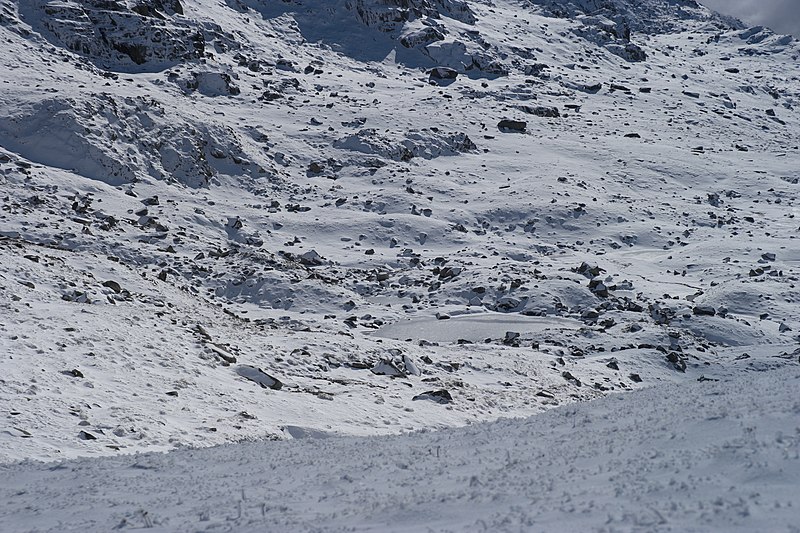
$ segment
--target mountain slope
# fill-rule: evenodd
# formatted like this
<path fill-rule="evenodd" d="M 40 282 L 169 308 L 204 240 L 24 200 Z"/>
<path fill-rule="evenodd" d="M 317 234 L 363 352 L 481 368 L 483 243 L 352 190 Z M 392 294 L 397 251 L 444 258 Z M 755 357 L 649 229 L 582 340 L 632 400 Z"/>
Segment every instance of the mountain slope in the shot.
<path fill-rule="evenodd" d="M 106 454 L 291 436 L 290 426 L 350 434 L 380 434 L 534 414 L 561 404 L 670 381 L 696 380 L 797 363 L 798 200 L 798 42 L 761 28 L 747 29 L 692 2 L 480 2 L 161 1 L 5 2 L 0 7 L 4 72 L 0 90 L 0 212 L 2 389 L 7 428 L 0 433 L 3 460 Z"/>
<path fill-rule="evenodd" d="M 122 530 L 149 528 L 158 531 L 390 531 L 723 531 L 795 531 L 797 511 L 794 495 L 800 470 L 797 388 L 800 372 L 785 368 L 778 371 L 741 375 L 724 383 L 699 383 L 664 386 L 561 408 L 526 420 L 506 420 L 472 427 L 381 438 L 313 439 L 287 443 L 255 443 L 127 457 L 66 461 L 56 466 L 30 463 L 0 466 L 3 523 L 15 531 Z"/>

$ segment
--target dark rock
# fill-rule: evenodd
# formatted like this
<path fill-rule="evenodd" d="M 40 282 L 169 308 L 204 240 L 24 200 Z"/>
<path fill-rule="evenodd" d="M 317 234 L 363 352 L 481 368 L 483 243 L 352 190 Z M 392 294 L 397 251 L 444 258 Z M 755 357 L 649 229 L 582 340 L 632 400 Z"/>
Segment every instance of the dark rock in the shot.
<path fill-rule="evenodd" d="M 432 82 L 442 84 L 442 82 L 446 83 L 451 82 L 457 78 L 458 72 L 454 69 L 447 67 L 434 67 L 429 73 L 429 78 Z"/>
<path fill-rule="evenodd" d="M 525 133 L 527 126 L 527 122 L 507 119 L 502 119 L 498 124 L 498 128 L 502 131 L 516 132 Z"/>
<path fill-rule="evenodd" d="M 312 267 L 322 265 L 324 261 L 322 257 L 314 250 L 309 251 L 297 257 L 301 264 Z"/>
<path fill-rule="evenodd" d="M 548 65 L 541 63 L 536 63 L 531 65 L 525 65 L 524 70 L 525 75 L 530 76 L 534 76 L 542 78 L 547 78 L 549 77 L 544 71 L 550 67 Z"/>
<path fill-rule="evenodd" d="M 634 382 L 637 383 L 641 383 L 642 381 L 642 379 L 639 374 L 633 373 L 628 377 Z"/>
<path fill-rule="evenodd" d="M 608 49 L 617 55 L 630 62 L 642 62 L 647 60 L 647 54 L 642 48 L 635 44 L 628 42 L 624 46 L 610 45 L 607 46 Z"/>
<path fill-rule="evenodd" d="M 581 264 L 575 271 L 591 279 L 599 275 L 603 272 L 605 272 L 605 270 L 596 265 L 592 266 L 585 262 L 582 262 Z"/>
<path fill-rule="evenodd" d="M 685 372 L 687 367 L 684 356 L 676 352 L 670 352 L 666 357 L 667 361 L 671 363 L 674 367 L 674 368 L 680 372 Z"/>
<path fill-rule="evenodd" d="M 545 118 L 558 118 L 561 116 L 559 111 L 556 107 L 546 106 L 526 106 L 524 105 L 519 107 L 519 109 L 526 113 Z"/>
<path fill-rule="evenodd" d="M 78 435 L 78 438 L 82 440 L 96 440 L 97 438 L 96 436 L 88 432 L 81 430 Z"/>
<path fill-rule="evenodd" d="M 503 344 L 513 346 L 519 346 L 520 333 L 511 331 L 507 331 L 503 340 Z"/>
<path fill-rule="evenodd" d="M 439 279 L 443 281 L 449 280 L 454 278 L 460 274 L 462 270 L 460 267 L 443 267 L 439 272 Z"/>
<path fill-rule="evenodd" d="M 444 40 L 445 34 L 437 28 L 430 26 L 425 26 L 417 30 L 408 32 L 400 38 L 401 45 L 407 48 L 423 47 L 438 41 Z"/>
<path fill-rule="evenodd" d="M 589 290 L 597 296 L 601 298 L 605 298 L 609 297 L 609 288 L 603 281 L 598 278 L 596 278 L 589 281 Z"/>
<path fill-rule="evenodd" d="M 602 88 L 603 84 L 601 83 L 596 83 L 592 84 L 585 84 L 579 87 L 579 91 L 580 90 L 584 92 L 591 93 L 593 94 L 599 92 Z"/>
<path fill-rule="evenodd" d="M 310 163 L 308 168 L 308 172 L 312 174 L 319 174 L 324 172 L 325 170 L 325 162 L 313 162 L 311 163 Z"/>
<path fill-rule="evenodd" d="M 46 36 L 54 45 L 61 46 L 86 57 L 102 68 L 122 66 L 129 68 L 150 63 L 176 63 L 200 58 L 204 53 L 205 39 L 202 32 L 188 20 L 170 15 L 180 14 L 184 11 L 178 0 L 139 0 L 129 7 L 126 2 L 114 2 L 107 0 L 84 0 L 78 4 L 63 2 L 33 2 L 31 21 L 35 30 Z"/>
<path fill-rule="evenodd" d="M 716 309 L 711 306 L 694 306 L 693 311 L 694 315 L 703 316 L 716 316 Z"/>
<path fill-rule="evenodd" d="M 588 320 L 595 320 L 599 318 L 600 314 L 597 310 L 593 309 L 587 309 L 581 313 L 581 318 Z"/>
<path fill-rule="evenodd" d="M 504 295 L 497 300 L 496 305 L 496 310 L 500 312 L 510 312 L 519 311 L 523 305 L 523 300 L 509 295 Z"/>
<path fill-rule="evenodd" d="M 443 390 L 428 391 L 420 394 L 412 398 L 412 401 L 427 400 L 442 404 L 448 404 L 453 403 L 453 399 L 450 393 L 446 390 L 442 389 Z"/>
<path fill-rule="evenodd" d="M 582 386 L 582 384 L 580 380 L 572 375 L 569 371 L 565 371 L 563 372 L 562 373 L 562 377 L 568 381 L 572 382 L 573 383 L 578 387 Z"/>
<path fill-rule="evenodd" d="M 263 388 L 268 388 L 274 390 L 279 390 L 283 387 L 283 383 L 279 380 L 260 369 L 249 365 L 240 365 L 236 370 L 237 374 L 249 380 L 259 384 Z"/>

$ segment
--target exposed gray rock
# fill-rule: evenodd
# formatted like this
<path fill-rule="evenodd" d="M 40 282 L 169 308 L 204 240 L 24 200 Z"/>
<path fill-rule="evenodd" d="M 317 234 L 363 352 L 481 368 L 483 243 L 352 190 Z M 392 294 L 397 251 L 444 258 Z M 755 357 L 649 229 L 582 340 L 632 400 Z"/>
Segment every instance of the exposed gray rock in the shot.
<path fill-rule="evenodd" d="M 412 400 L 415 401 L 425 400 L 432 401 L 436 403 L 444 404 L 448 404 L 453 403 L 453 399 L 451 394 L 446 390 L 442 389 L 442 390 L 427 391 L 413 397 Z"/>
<path fill-rule="evenodd" d="M 112 69 L 147 70 L 161 70 L 164 66 L 201 57 L 205 49 L 205 37 L 194 23 L 171 16 L 184 12 L 180 2 L 173 0 L 139 0 L 133 3 L 117 0 L 84 0 L 80 2 L 55 2 L 47 0 L 32 0 L 20 3 L 20 15 L 52 42 L 85 56 L 99 66 Z"/>
<path fill-rule="evenodd" d="M 283 387 L 283 383 L 279 380 L 256 367 L 248 365 L 241 365 L 236 368 L 237 374 L 249 380 L 259 384 L 263 388 L 268 388 L 274 390 L 279 390 Z"/>
<path fill-rule="evenodd" d="M 372 373 L 379 375 L 384 375 L 392 377 L 407 377 L 407 374 L 402 370 L 391 360 L 387 359 L 383 359 L 371 368 Z"/>
<path fill-rule="evenodd" d="M 534 115 L 539 117 L 550 118 L 557 118 L 561 116 L 559 111 L 556 107 L 550 106 L 531 106 L 523 105 L 518 108 L 526 113 Z"/>
<path fill-rule="evenodd" d="M 498 128 L 502 131 L 524 133 L 527 127 L 527 122 L 523 121 L 514 120 L 508 119 L 502 119 L 498 124 Z"/>

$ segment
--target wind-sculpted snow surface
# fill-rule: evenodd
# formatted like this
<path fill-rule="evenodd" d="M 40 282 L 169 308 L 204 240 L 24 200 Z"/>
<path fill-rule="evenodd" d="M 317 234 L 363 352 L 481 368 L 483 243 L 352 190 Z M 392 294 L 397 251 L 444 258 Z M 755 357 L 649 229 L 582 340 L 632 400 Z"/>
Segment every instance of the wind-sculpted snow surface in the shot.
<path fill-rule="evenodd" d="M 782 368 L 778 371 L 741 375 L 730 381 L 665 386 L 558 409 L 530 419 L 501 421 L 467 428 L 380 438 L 338 438 L 304 427 L 288 428 L 301 441 L 234 445 L 210 449 L 41 465 L 33 462 L 1 467 L 0 520 L 11 531 L 140 530 L 183 532 L 219 531 L 382 532 L 421 531 L 503 531 L 794 532 L 797 525 L 796 489 L 800 472 L 800 405 L 796 392 L 800 384 L 799 369 Z"/>
<path fill-rule="evenodd" d="M 561 405 L 670 382 L 705 383 L 763 369 L 794 369 L 798 363 L 798 145 L 800 93 L 797 41 L 762 28 L 745 29 L 689 1 L 273 1 L 237 0 L 13 2 L 0 1 L 0 336 L 0 462 L 106 455 L 311 434 L 382 435 L 538 414 Z"/>

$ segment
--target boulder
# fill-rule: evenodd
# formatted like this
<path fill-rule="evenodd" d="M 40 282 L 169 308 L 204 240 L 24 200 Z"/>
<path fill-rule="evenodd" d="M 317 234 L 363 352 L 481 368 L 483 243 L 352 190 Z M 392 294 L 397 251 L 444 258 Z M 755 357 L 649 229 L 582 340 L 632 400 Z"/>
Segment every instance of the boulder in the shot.
<path fill-rule="evenodd" d="M 508 119 L 502 119 L 498 124 L 498 129 L 505 132 L 515 132 L 522 133 L 526 132 L 527 122 Z"/>
<path fill-rule="evenodd" d="M 448 404 L 453 403 L 453 399 L 451 394 L 447 390 L 441 389 L 442 390 L 427 391 L 413 397 L 412 401 L 426 400 L 441 404 Z"/>
<path fill-rule="evenodd" d="M 256 367 L 248 365 L 239 365 L 236 370 L 237 374 L 249 380 L 259 384 L 263 388 L 268 388 L 274 390 L 279 390 L 283 387 L 283 383 L 279 380 Z"/>

